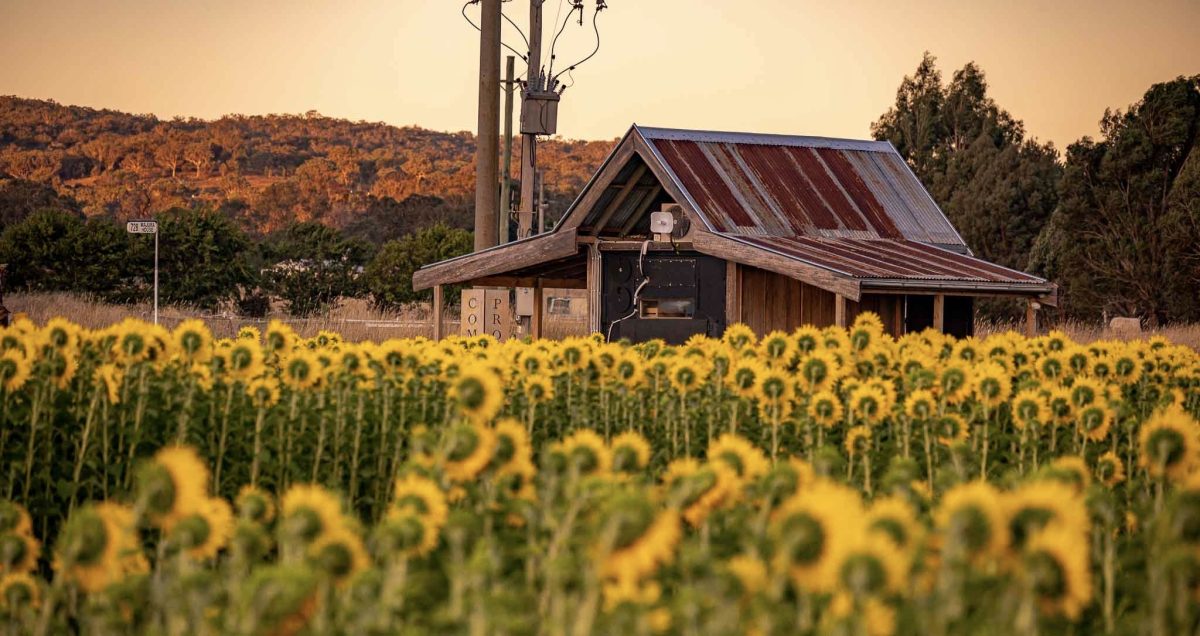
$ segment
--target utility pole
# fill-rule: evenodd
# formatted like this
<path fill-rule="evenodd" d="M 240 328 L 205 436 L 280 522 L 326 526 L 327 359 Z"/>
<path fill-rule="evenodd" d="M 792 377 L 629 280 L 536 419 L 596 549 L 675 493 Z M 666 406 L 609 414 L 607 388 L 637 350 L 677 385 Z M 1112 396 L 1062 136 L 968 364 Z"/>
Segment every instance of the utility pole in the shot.
<path fill-rule="evenodd" d="M 480 50 L 477 141 L 476 164 L 476 197 L 474 247 L 476 252 L 497 245 L 499 194 L 497 187 L 499 176 L 498 165 L 499 143 L 501 23 L 501 0 L 482 0 Z"/>
<path fill-rule="evenodd" d="M 499 244 L 504 244 L 510 241 L 509 232 L 509 222 L 511 210 L 511 162 L 513 146 L 512 116 L 513 112 L 513 95 L 516 84 L 515 77 L 515 56 L 509 55 L 506 59 L 504 111 L 504 148 L 502 168 L 502 178 L 498 224 L 498 238 Z"/>
<path fill-rule="evenodd" d="M 521 194 L 518 215 L 518 239 L 530 236 L 533 232 L 533 213 L 535 205 L 536 157 L 536 134 L 522 134 L 520 180 L 521 178 Z M 527 76 L 529 91 L 541 91 L 549 88 L 546 84 L 547 79 L 542 76 L 541 63 L 543 26 L 542 19 L 542 5 L 545 0 L 530 0 L 528 71 Z"/>

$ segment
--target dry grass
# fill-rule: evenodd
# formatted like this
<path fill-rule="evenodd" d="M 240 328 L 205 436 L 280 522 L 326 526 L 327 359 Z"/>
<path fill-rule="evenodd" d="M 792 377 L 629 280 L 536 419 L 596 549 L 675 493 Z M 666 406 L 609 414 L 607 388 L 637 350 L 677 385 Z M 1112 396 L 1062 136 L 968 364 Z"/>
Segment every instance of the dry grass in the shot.
<path fill-rule="evenodd" d="M 378 340 L 401 337 L 432 336 L 431 307 L 425 304 L 413 305 L 398 313 L 380 312 L 361 299 L 350 299 L 326 316 L 303 319 L 279 313 L 269 316 L 290 323 L 301 336 L 311 336 L 322 330 L 336 331 L 349 341 Z M 149 304 L 117 305 L 98 302 L 74 294 L 52 293 L 48 294 L 9 294 L 4 302 L 11 311 L 25 314 L 39 325 L 58 315 L 90 328 L 104 327 L 129 317 L 151 321 L 152 310 Z M 1161 335 L 1173 342 L 1200 350 L 1200 324 L 1176 325 L 1144 331 L 1139 334 L 1118 333 L 1098 324 L 1070 321 L 1056 326 L 1075 340 L 1083 343 L 1107 339 L 1127 340 Z M 160 311 L 160 322 L 169 328 L 188 318 L 201 317 L 218 337 L 232 337 L 242 325 L 250 325 L 262 328 L 268 320 L 247 318 L 226 314 L 210 314 L 172 307 L 162 307 Z M 586 334 L 586 318 L 547 315 L 544 335 L 555 339 Z M 981 322 L 975 327 L 978 336 L 1011 330 L 1021 332 L 1022 324 Z M 458 329 L 458 315 L 448 311 L 444 319 L 445 333 L 455 333 Z"/>
<path fill-rule="evenodd" d="M 431 308 L 429 304 L 414 304 L 399 312 L 381 312 L 362 299 L 348 299 L 327 315 L 309 318 L 296 318 L 277 311 L 262 319 L 248 318 L 226 313 L 213 314 L 176 307 L 160 307 L 159 322 L 170 329 L 185 319 L 202 318 L 217 337 L 233 337 L 242 326 L 254 326 L 262 329 L 271 318 L 289 323 L 301 336 L 310 337 L 322 330 L 337 332 L 349 341 L 379 340 L 433 335 Z M 152 306 L 148 303 L 125 305 L 98 302 L 78 295 L 66 293 L 18 293 L 5 296 L 5 305 L 15 314 L 24 314 L 39 325 L 54 317 L 63 317 L 88 328 L 101 328 L 131 317 L 147 321 L 152 321 Z M 586 321 L 575 318 L 547 316 L 545 331 L 547 337 L 558 338 L 586 333 Z M 443 319 L 445 333 L 456 333 L 459 328 L 458 314 L 448 310 Z"/>

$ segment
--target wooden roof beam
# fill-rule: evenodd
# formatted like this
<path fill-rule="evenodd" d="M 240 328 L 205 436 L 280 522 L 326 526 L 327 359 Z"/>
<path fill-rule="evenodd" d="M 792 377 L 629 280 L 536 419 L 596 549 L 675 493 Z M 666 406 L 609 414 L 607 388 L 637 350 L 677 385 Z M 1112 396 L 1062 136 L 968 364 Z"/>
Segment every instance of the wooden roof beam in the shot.
<path fill-rule="evenodd" d="M 637 208 L 620 230 L 619 237 L 626 237 L 636 224 L 641 220 L 662 191 L 662 186 L 656 182 L 654 186 L 640 203 Z"/>
<path fill-rule="evenodd" d="M 791 258 L 711 232 L 700 230 L 693 234 L 692 240 L 696 251 L 730 261 L 774 272 L 840 295 L 857 302 L 861 299 L 861 286 L 858 280 L 806 262 Z"/>
<path fill-rule="evenodd" d="M 636 168 L 631 176 L 618 192 L 616 196 L 611 200 L 599 219 L 596 221 L 591 230 L 591 235 L 597 236 L 604 227 L 637 186 L 638 183 L 647 170 L 647 165 L 643 162 Z"/>
<path fill-rule="evenodd" d="M 507 273 L 575 255 L 579 251 L 575 241 L 576 232 L 572 229 L 563 229 L 556 232 L 541 235 L 491 248 L 424 267 L 413 274 L 413 290 L 418 291 L 437 285 L 454 284 Z"/>

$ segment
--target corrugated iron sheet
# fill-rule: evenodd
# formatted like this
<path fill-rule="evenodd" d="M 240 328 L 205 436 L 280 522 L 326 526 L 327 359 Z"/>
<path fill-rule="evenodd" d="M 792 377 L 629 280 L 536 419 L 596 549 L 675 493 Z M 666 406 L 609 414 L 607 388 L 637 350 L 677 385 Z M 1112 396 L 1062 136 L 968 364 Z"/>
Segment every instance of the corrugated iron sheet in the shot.
<path fill-rule="evenodd" d="M 901 239 L 959 247 L 965 244 L 895 150 L 885 142 L 835 140 L 823 138 L 684 131 L 638 127 L 638 131 L 655 150 L 714 231 L 744 236 L 852 238 L 861 239 Z"/>
<path fill-rule="evenodd" d="M 893 279 L 976 282 L 1041 285 L 1046 283 L 1043 279 L 969 256 L 919 242 L 902 239 L 806 238 L 757 237 L 727 235 L 731 238 L 858 279 Z"/>

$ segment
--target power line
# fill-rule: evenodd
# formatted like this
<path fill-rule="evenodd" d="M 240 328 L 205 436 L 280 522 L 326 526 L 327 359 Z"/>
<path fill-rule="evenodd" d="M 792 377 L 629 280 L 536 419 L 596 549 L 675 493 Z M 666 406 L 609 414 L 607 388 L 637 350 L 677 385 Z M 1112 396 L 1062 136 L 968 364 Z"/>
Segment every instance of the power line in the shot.
<path fill-rule="evenodd" d="M 480 29 L 478 24 L 472 23 L 467 15 L 467 7 L 479 4 L 479 0 L 467 0 L 467 4 L 462 5 L 462 19 L 467 20 L 467 24 L 474 26 L 475 30 L 481 32 L 485 30 Z M 515 55 L 523 60 L 528 62 L 529 58 L 518 50 L 509 46 L 502 40 L 500 40 L 500 46 L 510 50 Z M 499 16 L 509 19 L 502 12 Z M 524 37 L 523 33 L 520 37 Z"/>
<path fill-rule="evenodd" d="M 597 6 L 593 16 L 593 24 L 596 40 L 596 44 L 594 50 L 584 58 L 568 67 L 565 71 L 561 71 L 551 79 L 553 84 L 563 73 L 572 71 L 582 64 L 590 60 L 597 54 L 600 49 L 601 41 L 600 33 L 598 29 L 598 14 L 606 7 L 602 1 L 597 3 Z M 572 76 L 572 86 L 574 81 Z"/>

